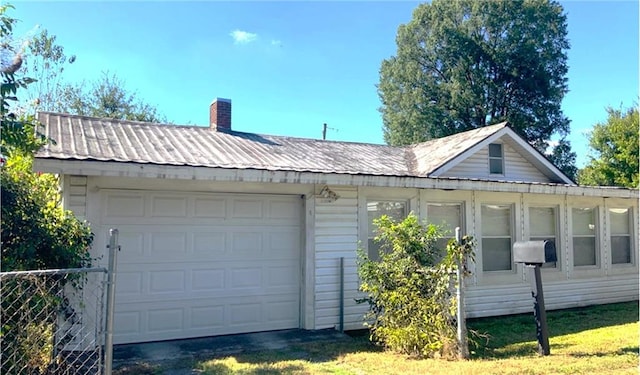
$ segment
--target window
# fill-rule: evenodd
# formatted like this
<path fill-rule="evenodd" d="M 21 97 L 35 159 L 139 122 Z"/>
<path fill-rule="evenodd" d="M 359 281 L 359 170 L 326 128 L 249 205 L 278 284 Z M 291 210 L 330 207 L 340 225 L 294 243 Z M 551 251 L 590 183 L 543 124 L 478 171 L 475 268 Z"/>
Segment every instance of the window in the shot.
<path fill-rule="evenodd" d="M 386 215 L 396 221 L 403 220 L 407 215 L 407 201 L 388 201 L 376 200 L 367 202 L 368 226 L 368 255 L 370 260 L 379 260 L 379 252 L 381 245 L 379 242 L 374 241 L 374 239 L 377 235 L 377 226 L 372 222 L 376 219 L 384 215 Z"/>
<path fill-rule="evenodd" d="M 592 207 L 587 207 L 583 208 L 572 208 L 573 250 L 574 266 L 596 266 L 598 261 L 596 248 L 596 209 Z"/>
<path fill-rule="evenodd" d="M 632 263 L 631 254 L 631 241 L 630 210 L 627 208 L 610 208 L 609 210 L 611 258 L 611 264 L 625 264 Z"/>
<path fill-rule="evenodd" d="M 482 231 L 482 251 L 483 271 L 501 271 L 513 269 L 512 254 L 512 205 L 482 205 L 481 211 Z"/>
<path fill-rule="evenodd" d="M 500 174 L 500 175 L 504 174 L 503 151 L 502 144 L 489 144 L 489 166 L 490 174 Z"/>
<path fill-rule="evenodd" d="M 443 255 L 446 250 L 446 246 L 450 239 L 455 237 L 455 228 L 459 227 L 462 229 L 462 205 L 459 203 L 427 203 L 427 213 L 428 223 L 442 227 L 445 232 L 445 236 L 437 240 L 436 244 L 437 248 L 443 250 Z"/>
<path fill-rule="evenodd" d="M 553 241 L 555 245 L 559 244 L 556 237 L 557 230 L 556 211 L 556 207 L 529 207 L 530 231 L 530 241 L 536 241 L 549 240 Z M 543 268 L 553 268 L 557 267 L 556 262 L 548 262 L 543 265 Z M 559 260 L 560 249 L 556 246 L 556 254 Z"/>

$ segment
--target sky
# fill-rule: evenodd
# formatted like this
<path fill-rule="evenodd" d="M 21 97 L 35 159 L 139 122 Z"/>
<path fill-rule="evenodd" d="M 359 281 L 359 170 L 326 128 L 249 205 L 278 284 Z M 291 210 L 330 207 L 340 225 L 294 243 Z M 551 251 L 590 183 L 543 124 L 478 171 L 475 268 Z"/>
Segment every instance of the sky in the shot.
<path fill-rule="evenodd" d="M 371 143 L 384 143 L 377 85 L 381 61 L 396 54 L 395 38 L 398 26 L 411 20 L 412 12 L 420 2 L 339 1 L 233 2 L 210 1 L 188 2 L 143 1 L 139 2 L 116 1 L 56 2 L 15 1 L 9 15 L 20 20 L 13 34 L 20 37 L 44 28 L 55 36 L 67 55 L 76 55 L 76 61 L 66 69 L 63 79 L 68 82 L 92 81 L 101 77 L 104 72 L 114 73 L 125 82 L 125 88 L 154 106 L 174 124 L 208 125 L 209 105 L 216 97 L 232 99 L 232 128 L 237 131 L 321 139 L 323 123 L 328 124 L 327 139 Z M 578 156 L 577 165 L 582 168 L 588 159 L 588 132 L 594 124 L 607 121 L 606 107 L 625 108 L 638 104 L 639 78 L 638 1 L 562 1 L 568 20 L 568 38 L 571 44 L 568 54 L 568 91 L 562 103 L 563 112 L 571 121 L 570 141 Z"/>

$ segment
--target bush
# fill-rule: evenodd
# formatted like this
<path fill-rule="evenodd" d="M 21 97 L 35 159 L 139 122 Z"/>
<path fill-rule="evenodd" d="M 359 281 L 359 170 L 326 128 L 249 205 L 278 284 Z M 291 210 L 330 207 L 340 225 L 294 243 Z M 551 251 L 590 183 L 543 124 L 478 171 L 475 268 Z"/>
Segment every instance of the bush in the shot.
<path fill-rule="evenodd" d="M 86 267 L 90 265 L 89 247 L 93 239 L 93 235 L 87 225 L 79 220 L 69 211 L 61 208 L 58 180 L 54 175 L 31 172 L 33 157 L 29 155 L 22 155 L 15 153 L 9 157 L 7 164 L 0 173 L 1 179 L 1 211 L 2 271 L 62 268 L 75 268 Z"/>
<path fill-rule="evenodd" d="M 407 218 L 400 222 L 395 222 L 385 215 L 373 222 L 378 226 L 378 235 L 375 240 L 381 242 L 380 261 L 373 261 L 368 258 L 363 250 L 359 250 L 359 274 L 361 281 L 360 289 L 369 295 L 360 302 L 368 302 L 371 308 L 366 317 L 369 322 L 371 340 L 375 343 L 397 352 L 419 357 L 432 357 L 436 356 L 453 357 L 457 352 L 456 327 L 455 275 L 457 262 L 472 256 L 473 239 L 464 237 L 461 247 L 454 240 L 450 241 L 445 251 L 436 247 L 436 241 L 445 235 L 439 227 L 431 225 L 421 225 L 414 214 L 410 214 Z"/>

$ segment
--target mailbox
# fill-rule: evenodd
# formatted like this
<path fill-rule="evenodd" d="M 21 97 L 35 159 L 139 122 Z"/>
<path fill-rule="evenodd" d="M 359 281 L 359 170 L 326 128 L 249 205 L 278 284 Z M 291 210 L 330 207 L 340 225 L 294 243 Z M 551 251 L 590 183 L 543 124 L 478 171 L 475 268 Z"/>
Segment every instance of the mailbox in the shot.
<path fill-rule="evenodd" d="M 548 240 L 542 241 L 532 241 L 514 242 L 513 249 L 514 262 L 518 263 L 533 264 L 542 264 L 548 262 L 557 262 L 556 250 L 554 241 Z"/>

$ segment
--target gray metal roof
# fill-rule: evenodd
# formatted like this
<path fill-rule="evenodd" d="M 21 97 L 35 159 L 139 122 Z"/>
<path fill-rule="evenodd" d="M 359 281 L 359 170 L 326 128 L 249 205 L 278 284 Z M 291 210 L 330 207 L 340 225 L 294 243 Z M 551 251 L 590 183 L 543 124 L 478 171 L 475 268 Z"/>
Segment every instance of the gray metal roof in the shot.
<path fill-rule="evenodd" d="M 236 132 L 219 132 L 206 127 L 169 125 L 98 118 L 46 112 L 40 112 L 37 118 L 45 126 L 44 134 L 56 142 L 50 143 L 37 153 L 36 157 L 44 159 L 86 160 L 144 163 L 164 165 L 220 168 L 372 175 L 424 177 L 469 148 L 505 127 L 506 123 L 486 127 L 406 147 L 395 147 L 384 145 L 319 140 Z"/>

